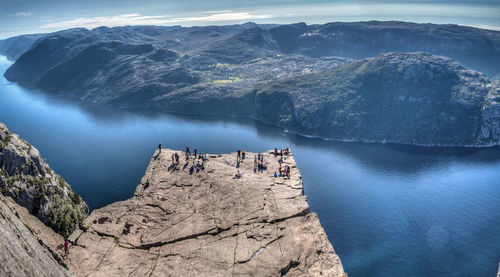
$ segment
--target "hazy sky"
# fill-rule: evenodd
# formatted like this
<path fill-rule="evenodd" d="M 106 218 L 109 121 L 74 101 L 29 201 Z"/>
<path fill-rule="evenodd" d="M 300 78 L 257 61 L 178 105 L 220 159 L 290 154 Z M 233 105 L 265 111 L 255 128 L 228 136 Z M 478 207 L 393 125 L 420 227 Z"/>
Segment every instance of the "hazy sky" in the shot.
<path fill-rule="evenodd" d="M 84 0 L 77 1 L 68 0 L 0 0 L 0 39 L 20 34 L 31 33 L 50 32 L 75 27 L 85 27 L 90 29 L 99 26 L 144 25 L 215 25 L 241 23 L 251 21 L 259 23 L 290 23 L 303 21 L 309 24 L 339 21 L 389 20 L 399 20 L 416 22 L 451 23 L 500 30 L 500 0 L 441 0 L 437 1 L 425 0 L 406 0 L 394 1 L 366 0 L 357 1 L 325 0 L 188 0 Z"/>

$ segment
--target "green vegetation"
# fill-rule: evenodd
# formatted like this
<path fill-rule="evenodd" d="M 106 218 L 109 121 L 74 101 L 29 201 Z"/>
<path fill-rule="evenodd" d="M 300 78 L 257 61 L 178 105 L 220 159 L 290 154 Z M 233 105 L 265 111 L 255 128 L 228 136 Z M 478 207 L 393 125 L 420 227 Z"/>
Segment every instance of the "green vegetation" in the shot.
<path fill-rule="evenodd" d="M 1 189 L 1 193 L 12 192 L 18 198 L 22 197 L 22 194 L 26 193 L 27 188 L 36 188 L 34 198 L 34 215 L 36 215 L 40 209 L 41 200 L 46 197 L 53 203 L 50 209 L 47 218 L 42 218 L 45 224 L 50 227 L 56 232 L 65 237 L 69 236 L 79 223 L 80 225 L 87 216 L 87 208 L 81 197 L 75 193 L 61 176 L 56 175 L 57 186 L 50 186 L 51 182 L 51 178 L 42 178 L 30 175 L 18 174 L 6 178 L 8 186 Z M 15 182 L 24 182 L 27 186 L 14 187 Z"/>
<path fill-rule="evenodd" d="M 71 192 L 73 194 L 70 199 L 63 197 L 62 192 L 53 195 L 52 199 L 53 205 L 45 222 L 49 226 L 56 232 L 60 234 L 66 238 L 72 233 L 77 226 L 82 223 L 87 216 L 86 211 L 82 205 L 75 205 L 75 200 L 77 197 L 81 203 L 81 198 L 78 196 L 74 197 L 75 193 Z"/>
<path fill-rule="evenodd" d="M 12 137 L 12 133 L 10 132 L 9 131 L 5 137 L 4 137 L 0 143 L 0 151 L 4 149 L 10 142 Z"/>

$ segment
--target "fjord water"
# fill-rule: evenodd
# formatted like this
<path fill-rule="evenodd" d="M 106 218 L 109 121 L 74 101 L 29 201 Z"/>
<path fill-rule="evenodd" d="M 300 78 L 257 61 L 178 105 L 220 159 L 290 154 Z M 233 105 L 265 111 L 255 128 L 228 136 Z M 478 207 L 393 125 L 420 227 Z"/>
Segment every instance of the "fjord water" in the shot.
<path fill-rule="evenodd" d="M 0 79 L 0 121 L 6 123 L 10 130 L 18 134 L 39 149 L 53 169 L 65 178 L 93 209 L 131 197 L 145 170 L 154 150 L 161 141 L 164 147 L 182 150 L 187 144 L 204 153 L 228 153 L 240 148 L 254 152 L 290 145 L 304 180 L 305 189 L 312 211 L 318 213 L 321 223 L 350 276 L 495 276 L 500 258 L 500 149 L 428 148 L 409 146 L 332 142 L 298 136 L 248 120 L 224 120 L 219 118 L 178 116 L 154 113 L 127 111 L 69 100 L 22 88 L 5 80 L 2 75 Z M 0 61 L 0 72 L 4 72 L 10 63 L 2 57 Z"/>

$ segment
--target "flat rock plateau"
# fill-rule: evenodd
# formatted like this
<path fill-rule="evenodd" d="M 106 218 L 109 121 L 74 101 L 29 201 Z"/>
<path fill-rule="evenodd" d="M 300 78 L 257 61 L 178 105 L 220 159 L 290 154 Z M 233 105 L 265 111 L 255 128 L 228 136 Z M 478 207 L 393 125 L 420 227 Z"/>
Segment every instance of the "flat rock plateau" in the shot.
<path fill-rule="evenodd" d="M 254 170 L 254 153 L 247 153 L 245 160 L 238 164 L 236 153 L 217 155 L 208 155 L 203 170 L 190 174 L 191 164 L 200 160 L 191 155 L 187 161 L 184 153 L 163 149 L 160 154 L 156 151 L 133 197 L 93 211 L 83 224 L 85 230 L 76 230 L 70 237 L 71 249 L 66 261 L 72 273 L 78 276 L 287 276 L 345 276 L 344 270 L 315 213 L 310 212 L 307 200 L 303 193 L 303 185 L 300 174 L 292 154 L 283 156 L 283 166 L 287 165 L 292 169 L 290 178 L 274 177 L 274 172 L 279 170 L 279 154 L 276 158 L 273 152 L 264 153 L 263 163 L 267 170 Z M 180 155 L 179 164 L 174 168 L 171 157 L 175 152 Z M 242 178 L 233 178 L 239 169 Z M 149 179 L 151 186 L 144 188 Z"/>

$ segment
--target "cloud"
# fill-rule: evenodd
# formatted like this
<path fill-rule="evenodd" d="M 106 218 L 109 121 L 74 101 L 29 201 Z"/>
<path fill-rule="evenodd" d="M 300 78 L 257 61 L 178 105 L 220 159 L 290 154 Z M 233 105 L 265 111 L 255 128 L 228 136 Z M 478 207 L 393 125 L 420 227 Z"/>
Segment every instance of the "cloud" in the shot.
<path fill-rule="evenodd" d="M 200 12 L 202 14 L 207 14 L 222 13 L 230 13 L 234 11 L 231 10 L 212 10 L 208 11 Z"/>
<path fill-rule="evenodd" d="M 17 13 L 9 15 L 12 16 L 25 17 L 33 15 L 31 12 L 19 12 Z"/>
<path fill-rule="evenodd" d="M 207 12 L 199 13 L 198 16 L 184 17 L 173 17 L 169 15 L 162 15 L 150 16 L 138 14 L 125 14 L 116 16 L 96 17 L 83 17 L 70 20 L 51 22 L 37 27 L 40 29 L 64 29 L 82 27 L 91 29 L 101 26 L 106 26 L 111 27 L 129 25 L 164 25 L 186 23 L 201 23 L 232 21 L 241 21 L 250 20 L 271 18 L 272 16 L 268 14 L 254 14 L 246 12 L 220 11 L 209 11 Z"/>

